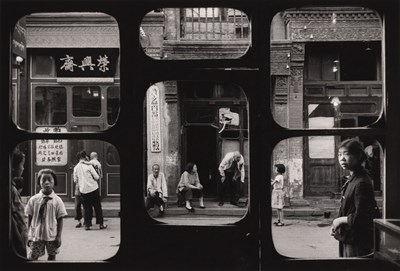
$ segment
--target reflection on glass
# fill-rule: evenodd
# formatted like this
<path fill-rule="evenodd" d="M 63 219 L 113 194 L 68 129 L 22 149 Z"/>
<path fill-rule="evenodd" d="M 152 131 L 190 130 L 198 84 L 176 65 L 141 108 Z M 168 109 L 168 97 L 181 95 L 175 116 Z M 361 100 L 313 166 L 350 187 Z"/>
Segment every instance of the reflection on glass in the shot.
<path fill-rule="evenodd" d="M 148 13 L 142 20 L 140 31 L 140 42 L 145 54 L 153 58 L 166 60 L 171 59 L 227 59 L 238 58 L 244 55 L 249 47 L 251 42 L 250 37 L 250 24 L 249 19 L 244 12 L 232 8 L 204 7 L 194 8 L 188 7 L 186 8 L 168 8 L 158 9 Z"/>
<path fill-rule="evenodd" d="M 121 235 L 120 234 L 120 167 L 118 162 L 110 168 L 106 152 L 112 147 L 114 151 L 114 157 L 119 157 L 115 146 L 103 141 L 90 140 L 41 139 L 23 142 L 15 147 L 13 154 L 10 182 L 13 197 L 10 203 L 12 215 L 10 219 L 14 227 L 10 237 L 11 244 L 19 255 L 26 257 L 30 254 L 26 251 L 24 242 L 14 230 L 27 228 L 27 218 L 24 214 L 24 209 L 26 205 L 33 207 L 34 202 L 18 201 L 20 195 L 32 201 L 35 195 L 43 192 L 44 186 L 38 185 L 37 181 L 42 170 L 49 170 L 55 173 L 56 182 L 52 190 L 60 199 L 57 204 L 64 205 L 67 213 L 63 218 L 63 226 L 60 253 L 56 255 L 56 260 L 67 261 L 99 261 L 108 259 L 116 254 L 119 248 Z M 108 225 L 107 229 L 96 237 L 97 241 L 93 243 L 93 237 L 87 231 L 75 228 L 91 225 L 93 232 L 98 231 L 100 226 L 96 224 L 96 218 L 88 216 L 82 217 L 92 211 L 82 206 L 82 200 L 87 194 L 82 188 L 87 181 L 93 189 L 90 195 L 100 195 L 103 222 Z M 101 177 L 97 179 L 96 174 L 95 163 L 98 170 L 101 166 L 102 172 Z M 77 173 L 80 166 L 86 170 L 84 174 L 85 178 L 81 178 L 82 175 Z M 46 261 L 48 257 L 47 250 L 44 256 L 39 255 L 38 260 Z M 33 215 L 32 225 L 37 225 L 37 216 Z M 100 242 L 106 249 L 101 250 L 96 249 Z M 24 159 L 16 159 L 19 153 L 23 153 Z M 78 156 L 82 151 L 86 152 L 87 156 Z M 47 207 L 47 211 L 52 212 L 54 208 Z M 32 211 L 39 210 L 39 206 L 35 206 Z M 30 231 L 32 240 L 35 231 Z M 65 240 L 76 240 L 69 243 Z M 55 204 L 53 201 L 46 204 Z M 100 215 L 100 210 L 95 212 Z M 49 201 L 56 199 L 52 197 Z M 57 207 L 57 211 L 62 209 Z"/>
<path fill-rule="evenodd" d="M 41 125 L 62 125 L 66 123 L 67 116 L 66 111 L 66 91 L 64 87 L 35 87 L 35 120 L 36 124 Z"/>
<path fill-rule="evenodd" d="M 116 123 L 118 116 L 119 113 L 120 97 L 119 95 L 120 91 L 119 87 L 111 87 L 107 89 L 107 121 L 109 125 L 112 125 Z"/>
<path fill-rule="evenodd" d="M 210 82 L 172 81 L 157 82 L 149 88 L 144 102 L 146 113 L 146 142 L 145 155 L 147 159 L 147 169 L 144 179 L 146 190 L 144 196 L 147 209 L 150 216 L 164 223 L 193 225 L 204 224 L 228 224 L 240 220 L 246 213 L 249 194 L 248 187 L 250 178 L 248 170 L 249 156 L 247 100 L 243 90 L 237 85 Z M 221 185 L 221 176 L 226 170 L 218 168 L 228 153 L 230 163 L 228 167 L 235 175 L 235 182 L 230 191 L 230 179 L 227 180 L 226 187 Z M 189 197 L 184 184 L 189 182 L 196 187 Z M 234 162 L 230 160 L 237 150 L 243 159 Z M 192 206 L 196 211 L 188 217 L 187 215 Z M 164 204 L 165 195 L 168 195 L 168 204 Z M 168 93 L 165 92 L 168 85 Z M 169 102 L 173 100 L 178 102 Z"/>
<path fill-rule="evenodd" d="M 350 137 L 344 136 L 318 136 L 296 137 L 281 141 L 275 147 L 273 153 L 270 179 L 274 180 L 277 175 L 275 164 L 283 164 L 285 168 L 283 187 L 283 211 L 284 215 L 280 222 L 286 225 L 280 227 L 274 224 L 278 219 L 276 209 L 272 210 L 272 232 L 274 245 L 278 253 L 289 257 L 300 258 L 330 258 L 339 257 L 338 241 L 329 234 L 333 219 L 337 217 L 340 208 L 341 188 L 346 179 L 342 177 L 349 175 L 349 171 L 342 169 L 338 161 L 338 147 L 341 142 Z M 382 145 L 373 137 L 367 136 L 360 136 L 356 138 L 360 143 L 367 157 L 362 165 L 368 173 L 373 183 L 375 193 L 375 197 L 380 207 L 382 200 L 382 175 L 384 162 Z"/>
<path fill-rule="evenodd" d="M 100 87 L 94 86 L 89 86 L 85 87 L 73 87 L 73 115 L 76 116 L 90 116 L 88 117 L 100 116 L 101 112 L 101 102 L 102 96 Z"/>
<path fill-rule="evenodd" d="M 378 120 L 382 110 L 382 99 L 383 95 L 382 82 L 382 24 L 379 14 L 372 10 L 361 7 L 305 7 L 288 9 L 275 15 L 271 25 L 271 78 L 273 94 L 273 100 L 272 111 L 276 122 L 283 127 L 296 129 L 301 128 L 318 128 L 325 129 L 342 127 L 342 119 L 354 118 L 353 127 L 368 126 Z M 315 127 L 311 124 L 310 105 L 320 105 L 316 109 L 319 115 L 323 113 L 322 117 L 332 117 L 335 125 L 323 127 Z"/>

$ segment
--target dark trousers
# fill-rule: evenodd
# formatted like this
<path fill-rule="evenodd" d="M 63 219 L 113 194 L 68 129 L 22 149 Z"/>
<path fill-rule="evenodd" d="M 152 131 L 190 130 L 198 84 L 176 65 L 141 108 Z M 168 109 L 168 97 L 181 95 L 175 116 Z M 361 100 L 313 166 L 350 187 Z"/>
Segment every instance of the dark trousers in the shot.
<path fill-rule="evenodd" d="M 178 206 L 186 201 L 188 201 L 192 200 L 193 196 L 194 195 L 199 198 L 203 196 L 203 191 L 198 189 L 192 189 L 188 187 L 185 187 L 182 189 L 183 190 L 178 192 Z"/>
<path fill-rule="evenodd" d="M 373 248 L 360 246 L 347 244 L 340 242 L 339 247 L 339 256 L 342 257 L 359 257 L 366 256 L 372 253 L 373 252 Z"/>
<path fill-rule="evenodd" d="M 160 196 L 159 192 L 155 192 L 155 193 L 154 197 L 150 196 L 150 193 L 146 199 L 146 210 L 150 210 L 149 209 L 154 207 L 154 205 L 160 206 L 165 204 L 163 200 Z"/>
<path fill-rule="evenodd" d="M 79 221 L 80 220 L 81 220 L 83 216 L 82 213 L 82 199 L 81 195 L 75 195 L 75 215 L 74 219 Z"/>
<path fill-rule="evenodd" d="M 101 201 L 99 193 L 99 189 L 96 189 L 96 190 L 89 193 L 83 194 L 85 193 L 81 193 L 82 201 L 84 209 L 84 225 L 87 226 L 91 226 L 92 224 L 93 211 L 92 207 L 93 207 L 96 215 L 96 224 L 103 224 L 104 218 L 103 220 L 103 215 L 102 210 Z"/>
<path fill-rule="evenodd" d="M 226 192 L 226 191 L 229 187 L 230 201 L 232 203 L 237 203 L 240 197 L 240 180 L 233 180 L 234 172 L 229 172 L 225 171 L 225 181 L 223 182 L 219 181 L 218 184 L 218 200 L 221 202 L 225 201 L 224 200 L 224 196 Z"/>

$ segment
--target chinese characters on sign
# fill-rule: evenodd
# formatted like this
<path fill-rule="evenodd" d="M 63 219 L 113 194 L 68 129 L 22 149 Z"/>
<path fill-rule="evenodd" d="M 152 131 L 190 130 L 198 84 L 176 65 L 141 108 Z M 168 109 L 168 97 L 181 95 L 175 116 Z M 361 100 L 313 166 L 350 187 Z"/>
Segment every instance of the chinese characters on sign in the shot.
<path fill-rule="evenodd" d="M 36 164 L 39 166 L 62 166 L 67 164 L 67 156 L 68 144 L 66 140 L 58 139 L 42 139 L 40 140 L 36 140 Z M 54 133 L 67 132 L 67 129 L 63 127 L 38 127 L 35 132 L 44 133 Z"/>
<path fill-rule="evenodd" d="M 93 66 L 97 66 L 92 63 L 92 57 L 90 56 L 85 56 L 83 60 L 81 60 L 82 64 L 78 66 L 78 65 L 74 63 L 74 57 L 66 54 L 64 58 L 60 58 L 61 61 L 63 61 L 63 65 L 60 68 L 60 70 L 71 71 L 69 72 L 74 72 L 74 66 L 77 66 L 83 70 L 84 72 L 86 67 L 90 67 L 88 68 L 93 71 L 94 70 Z M 97 65 L 99 71 L 104 72 L 108 71 L 109 70 L 108 65 L 111 61 L 108 61 L 108 56 L 106 55 L 105 54 L 103 58 L 100 54 L 98 60 L 97 58 L 98 63 Z"/>
<path fill-rule="evenodd" d="M 54 50 L 55 60 L 56 65 L 57 77 L 114 77 L 117 69 L 116 68 L 118 61 L 119 53 L 119 49 L 115 48 L 74 48 L 64 49 L 60 48 Z"/>
<path fill-rule="evenodd" d="M 150 138 L 151 152 L 161 152 L 161 141 L 160 118 L 160 107 L 159 90 L 157 86 L 154 85 L 149 88 L 148 94 L 149 92 L 148 101 L 148 105 L 150 112 L 150 120 L 149 118 L 150 126 Z"/>

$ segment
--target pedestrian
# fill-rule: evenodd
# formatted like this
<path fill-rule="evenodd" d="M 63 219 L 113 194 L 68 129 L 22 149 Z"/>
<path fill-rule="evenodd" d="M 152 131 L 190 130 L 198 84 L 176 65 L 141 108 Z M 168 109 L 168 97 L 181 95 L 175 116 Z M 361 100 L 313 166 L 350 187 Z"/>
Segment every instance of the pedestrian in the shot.
<path fill-rule="evenodd" d="M 93 167 L 93 166 L 87 164 L 87 156 L 86 151 L 83 150 L 77 153 L 77 158 L 79 158 L 79 163 L 74 167 L 73 178 L 74 182 L 78 183 L 84 209 L 84 222 L 85 230 L 89 230 L 92 225 L 93 209 L 94 209 L 96 216 L 96 224 L 99 224 L 99 229 L 106 229 L 107 225 L 104 222 L 98 183 L 99 176 Z"/>
<path fill-rule="evenodd" d="M 57 178 L 55 172 L 50 169 L 43 169 L 38 172 L 37 183 L 42 189 L 37 194 L 30 198 L 24 212 L 28 217 L 28 228 L 29 226 L 28 242 L 31 249 L 27 259 L 36 260 L 45 254 L 45 247 L 48 255 L 48 260 L 52 261 L 55 260 L 62 242 L 63 218 L 67 213 L 63 202 L 59 196 L 53 190 L 57 183 Z"/>
<path fill-rule="evenodd" d="M 75 198 L 75 215 L 74 219 L 78 221 L 77 225 L 74 227 L 78 228 L 82 227 L 81 219 L 83 218 L 82 211 L 82 198 L 79 189 L 79 184 L 77 183 L 75 183 L 75 188 L 74 192 Z M 77 156 L 76 159 L 79 164 L 80 156 Z"/>
<path fill-rule="evenodd" d="M 273 222 L 277 226 L 284 226 L 283 219 L 284 213 L 283 215 L 284 195 L 284 190 L 283 192 L 284 184 L 284 178 L 283 174 L 285 173 L 285 166 L 282 164 L 276 164 L 275 166 L 277 175 L 276 175 L 275 179 L 271 180 L 271 186 L 273 186 L 273 188 L 271 198 L 271 206 L 272 208 L 277 210 L 277 222 Z"/>
<path fill-rule="evenodd" d="M 91 152 L 90 155 L 90 162 L 95 169 L 98 174 L 100 178 L 99 179 L 99 183 L 103 177 L 102 166 L 98 159 L 98 154 L 95 152 Z"/>
<path fill-rule="evenodd" d="M 27 258 L 27 253 L 26 249 L 27 239 L 28 230 L 26 224 L 26 218 L 24 212 L 24 205 L 22 201 L 20 193 L 23 187 L 23 180 L 22 176 L 24 169 L 25 157 L 24 153 L 17 149 L 13 152 L 11 164 L 12 164 L 11 180 L 11 244 L 17 254 L 23 257 Z"/>
<path fill-rule="evenodd" d="M 185 171 L 182 174 L 180 180 L 177 187 L 178 197 L 178 206 L 181 206 L 181 203 L 185 202 L 185 207 L 189 212 L 193 212 L 194 210 L 191 203 L 194 193 L 199 199 L 199 204 L 200 208 L 205 209 L 203 197 L 203 187 L 200 182 L 199 177 L 197 170 L 197 165 L 191 162 L 187 163 Z"/>
<path fill-rule="evenodd" d="M 168 195 L 166 180 L 164 174 L 160 171 L 160 167 L 157 163 L 152 166 L 152 174 L 148 175 L 147 187 L 146 210 L 148 210 L 156 205 L 159 206 L 159 217 L 162 217 L 164 215 L 165 205 L 167 203 Z"/>
<path fill-rule="evenodd" d="M 233 152 L 228 152 L 223 159 L 220 164 L 218 169 L 220 173 L 221 178 L 218 184 L 218 194 L 219 206 L 224 205 L 224 195 L 227 188 L 229 185 L 230 199 L 230 203 L 233 205 L 237 205 L 240 197 L 240 187 L 241 183 L 244 183 L 245 173 L 244 163 L 244 159 L 238 150 Z"/>
<path fill-rule="evenodd" d="M 369 175 L 362 165 L 366 158 L 366 155 L 359 141 L 355 139 L 348 139 L 339 144 L 338 155 L 338 162 L 343 169 L 349 171 L 349 177 L 342 187 L 342 193 L 341 204 L 338 217 L 334 219 L 331 227 L 330 234 L 336 238 L 339 242 L 339 253 L 340 257 L 356 257 L 370 254 L 373 250 L 373 223 L 375 204 L 374 194 L 372 181 Z"/>

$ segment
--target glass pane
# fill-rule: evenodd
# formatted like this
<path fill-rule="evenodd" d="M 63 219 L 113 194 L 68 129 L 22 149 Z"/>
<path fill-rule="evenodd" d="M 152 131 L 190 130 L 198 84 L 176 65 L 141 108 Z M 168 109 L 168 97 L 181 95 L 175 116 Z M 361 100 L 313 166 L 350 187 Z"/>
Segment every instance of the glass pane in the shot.
<path fill-rule="evenodd" d="M 339 217 L 351 215 L 351 210 L 347 213 L 339 213 L 341 202 L 341 188 L 348 179 L 352 168 L 348 166 L 342 168 L 343 158 L 338 158 L 339 147 L 342 141 L 350 138 L 345 135 L 341 136 L 326 136 L 310 137 L 295 137 L 281 141 L 274 147 L 271 167 L 272 173 L 271 180 L 277 180 L 277 182 L 271 185 L 272 233 L 274 245 L 279 254 L 289 257 L 298 258 L 334 258 L 339 257 L 339 242 L 329 233 L 333 220 Z M 363 200 L 370 199 L 359 204 L 372 204 L 372 194 L 380 207 L 384 199 L 382 193 L 383 185 L 384 159 L 382 146 L 376 138 L 368 136 L 352 138 L 359 142 L 358 154 L 365 152 L 367 159 L 357 162 L 365 169 L 363 174 L 356 172 L 355 176 L 364 178 L 370 186 L 368 196 L 362 195 Z M 360 214 L 363 218 L 373 220 L 367 207 Z M 369 235 L 363 235 L 363 240 L 372 240 L 373 234 L 372 229 Z M 284 172 L 278 173 L 278 164 L 284 165 Z M 285 225 L 278 225 L 278 221 Z M 351 198 L 346 193 L 345 197 Z M 370 247 L 372 250 L 372 241 Z"/>
<path fill-rule="evenodd" d="M 93 117 L 101 115 L 101 103 L 102 95 L 100 87 L 96 86 L 87 86 L 83 87 L 73 87 L 73 115 L 82 117 L 86 116 L 87 117 Z"/>
<path fill-rule="evenodd" d="M 65 262 L 72 261 L 101 261 L 106 260 L 115 255 L 118 251 L 121 240 L 120 227 L 120 167 L 118 163 L 112 167 L 108 166 L 106 155 L 106 148 L 113 146 L 118 157 L 118 153 L 114 146 L 103 141 L 93 140 L 67 140 L 61 139 L 44 139 L 27 141 L 15 146 L 10 162 L 11 168 L 10 184 L 11 188 L 11 214 L 10 219 L 13 230 L 10 235 L 10 243 L 18 255 L 26 258 L 31 252 L 34 258 L 35 254 L 31 248 L 25 248 L 25 241 L 20 237 L 24 232 L 29 234 L 29 241 L 39 237 L 32 227 L 40 227 L 37 221 L 39 208 L 43 202 L 43 194 L 50 194 L 54 192 L 59 198 L 56 202 L 53 196 L 47 204 L 57 205 L 57 208 L 46 208 L 46 216 L 63 216 L 62 235 L 60 253 L 56 255 L 56 260 Z M 95 208 L 96 218 L 91 219 L 90 231 L 84 230 L 84 222 L 82 216 L 85 212 L 92 212 L 92 206 L 82 206 L 82 200 L 87 200 L 88 194 L 83 189 L 89 185 L 93 189 L 89 195 L 99 195 L 98 199 L 102 212 L 100 216 L 100 209 Z M 50 189 L 39 182 L 46 179 L 54 181 Z M 107 224 L 107 229 L 96 234 L 100 227 L 95 221 Z M 28 219 L 24 211 L 33 217 L 29 231 L 28 228 Z M 42 262 L 47 260 L 47 250 L 44 256 L 38 255 L 38 260 Z M 57 233 L 57 226 L 48 229 L 54 237 Z M 76 229 L 77 224 L 81 222 L 82 229 Z M 34 242 L 31 246 L 33 247 L 39 244 Z M 104 248 L 99 250 L 99 243 Z M 95 234 L 97 240 L 92 240 Z"/>
<path fill-rule="evenodd" d="M 187 82 L 164 81 L 156 83 L 149 88 L 144 103 L 146 115 L 145 129 L 146 133 L 146 144 L 143 157 L 147 157 L 147 164 L 144 182 L 146 189 L 144 199 L 149 216 L 162 222 L 181 225 L 205 225 L 228 224 L 239 221 L 246 214 L 249 195 L 249 174 L 248 170 L 249 154 L 248 128 L 241 119 L 248 119 L 247 101 L 243 90 L 238 86 L 227 84 Z M 199 85 L 208 86 L 207 90 L 220 89 L 222 93 L 226 89 L 238 89 L 241 93 L 237 95 L 229 95 L 222 100 L 214 95 L 197 99 L 187 93 L 194 93 Z M 233 178 L 239 181 L 232 183 L 231 192 L 219 190 L 221 181 L 221 174 L 227 176 L 226 183 L 231 183 Z M 233 162 L 233 158 L 236 151 L 241 155 L 236 155 L 240 161 Z M 198 189 L 193 189 L 187 183 L 195 185 Z M 166 86 L 168 86 L 168 99 L 166 99 Z M 188 210 L 192 208 L 196 209 L 193 213 Z M 165 205 L 166 196 L 169 196 Z M 171 102 L 172 98 L 177 102 Z M 221 171 L 219 169 L 222 162 Z"/>
<path fill-rule="evenodd" d="M 120 97 L 119 95 L 120 91 L 119 87 L 111 87 L 107 89 L 107 120 L 109 125 L 112 125 L 116 123 L 118 117 L 120 104 Z"/>
<path fill-rule="evenodd" d="M 65 124 L 67 119 L 66 104 L 66 89 L 63 87 L 35 87 L 35 120 L 36 124 L 41 125 L 61 125 Z"/>
<path fill-rule="evenodd" d="M 48 131 L 37 127 L 57 128 L 65 128 L 67 132 L 89 132 L 94 130 L 91 126 L 100 127 L 94 131 L 106 130 L 115 124 L 118 116 L 120 102 L 119 86 L 120 82 L 119 67 L 119 29 L 117 21 L 112 17 L 106 14 L 97 12 L 40 12 L 26 15 L 17 22 L 14 28 L 10 53 L 10 64 L 11 76 L 10 89 L 12 118 L 18 128 L 31 132 Z"/>
<path fill-rule="evenodd" d="M 272 20 L 270 41 L 271 47 L 271 65 L 272 111 L 275 121 L 282 127 L 295 129 L 308 128 L 328 129 L 342 127 L 342 119 L 354 118 L 353 127 L 362 127 L 370 125 L 378 120 L 383 110 L 382 59 L 382 39 L 383 31 L 381 18 L 378 12 L 362 7 L 322 7 L 314 6 L 287 9 L 276 14 Z M 310 105 L 320 105 L 316 109 L 319 119 L 311 116 Z M 313 121 L 330 122 L 328 126 L 313 126 Z"/>
<path fill-rule="evenodd" d="M 142 20 L 140 28 L 140 43 L 145 54 L 152 58 L 160 60 L 189 59 L 235 59 L 243 56 L 251 45 L 250 21 L 247 15 L 243 12 L 239 10 L 229 8 L 209 7 L 194 8 L 188 7 L 186 8 L 165 8 L 155 10 L 146 14 Z"/>

